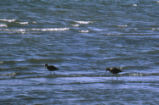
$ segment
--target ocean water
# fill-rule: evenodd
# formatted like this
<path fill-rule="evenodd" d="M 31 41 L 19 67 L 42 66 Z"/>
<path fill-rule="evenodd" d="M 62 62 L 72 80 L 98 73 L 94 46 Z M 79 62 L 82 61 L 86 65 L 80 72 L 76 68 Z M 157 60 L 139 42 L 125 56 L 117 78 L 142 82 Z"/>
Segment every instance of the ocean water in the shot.
<path fill-rule="evenodd" d="M 0 105 L 158 105 L 159 103 L 159 31 L 159 0 L 0 0 L 0 94 Z M 122 67 L 123 72 L 116 75 L 106 72 L 105 67 Z M 46 64 L 58 66 L 59 70 L 54 74 L 49 72 L 44 66 Z"/>

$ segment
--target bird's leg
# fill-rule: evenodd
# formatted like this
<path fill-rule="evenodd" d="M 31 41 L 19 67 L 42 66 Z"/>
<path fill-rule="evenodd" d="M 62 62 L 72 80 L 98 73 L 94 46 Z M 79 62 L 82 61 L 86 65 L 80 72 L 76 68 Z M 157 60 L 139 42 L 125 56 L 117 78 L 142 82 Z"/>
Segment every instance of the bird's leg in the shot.
<path fill-rule="evenodd" d="M 109 71 L 104 72 L 107 74 L 108 72 Z"/>
<path fill-rule="evenodd" d="M 53 72 L 49 71 L 50 75 L 52 75 L 52 73 Z"/>
<path fill-rule="evenodd" d="M 55 75 L 55 72 L 52 73 Z"/>
<path fill-rule="evenodd" d="M 115 74 L 117 80 L 118 80 L 118 76 L 119 75 Z"/>
<path fill-rule="evenodd" d="M 111 77 L 113 81 L 114 80 L 113 76 L 114 78 L 113 74 Z"/>

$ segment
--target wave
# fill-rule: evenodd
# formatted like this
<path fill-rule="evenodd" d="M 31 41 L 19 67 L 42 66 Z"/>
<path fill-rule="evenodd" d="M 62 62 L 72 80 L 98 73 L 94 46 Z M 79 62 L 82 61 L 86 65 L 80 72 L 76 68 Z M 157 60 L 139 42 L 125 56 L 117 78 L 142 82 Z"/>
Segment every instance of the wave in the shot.
<path fill-rule="evenodd" d="M 66 31 L 70 29 L 68 28 L 33 28 L 30 30 L 35 31 Z"/>
<path fill-rule="evenodd" d="M 67 31 L 71 28 L 29 28 L 31 29 L 27 28 L 21 28 L 15 29 L 11 29 L 7 28 L 9 29 L 0 29 L 1 33 L 12 33 L 10 34 L 17 33 L 22 33 L 22 34 L 26 33 L 39 32 L 56 32 Z"/>
<path fill-rule="evenodd" d="M 92 21 L 74 21 L 75 23 L 82 24 L 89 24 L 94 22 Z"/>
<path fill-rule="evenodd" d="M 8 23 L 12 22 L 15 22 L 17 20 L 15 19 L 0 19 L 0 22 L 10 22 Z"/>
<path fill-rule="evenodd" d="M 0 28 L 6 28 L 9 27 L 5 24 L 0 24 Z"/>

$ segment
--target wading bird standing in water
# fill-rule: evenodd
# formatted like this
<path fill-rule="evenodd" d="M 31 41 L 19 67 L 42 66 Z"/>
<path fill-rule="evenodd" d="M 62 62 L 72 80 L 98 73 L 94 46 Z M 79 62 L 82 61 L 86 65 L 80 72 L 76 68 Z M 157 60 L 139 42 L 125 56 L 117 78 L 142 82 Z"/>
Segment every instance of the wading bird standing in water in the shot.
<path fill-rule="evenodd" d="M 58 68 L 52 65 L 45 64 L 45 66 L 48 70 L 49 71 L 57 71 L 58 69 Z M 54 74 L 55 74 L 55 73 L 54 72 Z"/>
<path fill-rule="evenodd" d="M 122 72 L 121 69 L 122 68 L 111 67 L 109 68 L 107 68 L 105 69 L 113 74 L 117 74 L 121 72 Z"/>

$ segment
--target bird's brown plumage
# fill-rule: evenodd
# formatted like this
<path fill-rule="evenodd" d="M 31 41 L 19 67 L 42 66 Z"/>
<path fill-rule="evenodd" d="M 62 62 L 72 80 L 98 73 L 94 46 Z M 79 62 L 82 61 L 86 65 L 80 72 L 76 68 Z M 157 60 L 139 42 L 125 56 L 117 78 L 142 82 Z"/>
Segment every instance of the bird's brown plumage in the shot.
<path fill-rule="evenodd" d="M 50 71 L 54 71 L 58 70 L 58 68 L 52 65 L 45 64 L 45 67 Z"/>
<path fill-rule="evenodd" d="M 122 72 L 120 68 L 114 67 L 110 67 L 112 68 L 107 68 L 105 69 L 113 74 L 119 74 L 117 73 Z"/>

